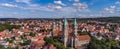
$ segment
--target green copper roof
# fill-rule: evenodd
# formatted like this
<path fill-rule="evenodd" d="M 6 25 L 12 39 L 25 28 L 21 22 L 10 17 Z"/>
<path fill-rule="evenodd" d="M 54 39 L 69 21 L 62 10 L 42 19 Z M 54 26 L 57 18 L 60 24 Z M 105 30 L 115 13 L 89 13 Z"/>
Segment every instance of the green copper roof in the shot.
<path fill-rule="evenodd" d="M 67 19 L 65 17 L 64 21 L 64 25 L 68 25 Z"/>
<path fill-rule="evenodd" d="M 77 25 L 77 22 L 75 17 L 74 21 L 74 25 Z"/>
<path fill-rule="evenodd" d="M 55 22 L 52 23 L 55 24 Z"/>

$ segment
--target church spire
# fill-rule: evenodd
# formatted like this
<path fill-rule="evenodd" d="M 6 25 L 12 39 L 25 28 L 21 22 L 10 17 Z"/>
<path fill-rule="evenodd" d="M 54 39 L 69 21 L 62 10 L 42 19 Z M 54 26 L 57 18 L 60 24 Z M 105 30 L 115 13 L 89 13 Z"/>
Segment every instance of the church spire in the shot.
<path fill-rule="evenodd" d="M 77 21 L 75 17 L 74 22 L 74 33 L 76 37 L 77 35 L 77 29 L 78 31 Z"/>
<path fill-rule="evenodd" d="M 65 27 L 67 25 L 68 25 L 67 19 L 65 17 L 64 22 Z"/>
<path fill-rule="evenodd" d="M 77 24 L 76 17 L 74 20 L 74 26 L 78 25 Z"/>

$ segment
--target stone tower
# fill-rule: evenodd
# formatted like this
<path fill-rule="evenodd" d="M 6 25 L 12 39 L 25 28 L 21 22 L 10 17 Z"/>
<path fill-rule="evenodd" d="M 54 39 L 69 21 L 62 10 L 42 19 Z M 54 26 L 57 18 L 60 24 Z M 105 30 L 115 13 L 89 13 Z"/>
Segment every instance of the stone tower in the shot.
<path fill-rule="evenodd" d="M 78 27 L 77 21 L 78 20 L 74 19 L 74 34 L 76 38 L 78 34 L 77 35 Z"/>
<path fill-rule="evenodd" d="M 74 41 L 74 46 L 75 48 L 78 44 L 78 40 L 77 38 L 78 34 L 77 32 L 78 30 L 78 26 L 76 18 L 74 20 L 74 36 L 75 34 Z"/>
<path fill-rule="evenodd" d="M 54 35 L 55 27 L 55 20 L 53 20 L 52 25 L 52 34 L 51 32 L 52 38 L 54 36 L 53 33 Z"/>
<path fill-rule="evenodd" d="M 68 24 L 67 19 L 64 19 L 64 27 L 63 25 L 64 29 L 62 30 L 64 30 L 63 35 L 64 40 L 63 38 L 64 41 L 64 46 L 67 47 L 68 35 Z"/>

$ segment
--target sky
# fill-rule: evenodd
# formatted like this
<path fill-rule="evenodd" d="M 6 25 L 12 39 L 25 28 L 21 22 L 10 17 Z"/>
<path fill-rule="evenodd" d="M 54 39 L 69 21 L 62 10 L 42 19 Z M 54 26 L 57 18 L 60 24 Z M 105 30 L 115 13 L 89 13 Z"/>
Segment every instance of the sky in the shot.
<path fill-rule="evenodd" d="M 99 17 L 105 17 L 116 16 L 120 16 L 120 0 L 0 0 L 0 18 L 64 18 L 62 17 L 71 18 L 76 17 L 80 18 L 84 18 Z"/>

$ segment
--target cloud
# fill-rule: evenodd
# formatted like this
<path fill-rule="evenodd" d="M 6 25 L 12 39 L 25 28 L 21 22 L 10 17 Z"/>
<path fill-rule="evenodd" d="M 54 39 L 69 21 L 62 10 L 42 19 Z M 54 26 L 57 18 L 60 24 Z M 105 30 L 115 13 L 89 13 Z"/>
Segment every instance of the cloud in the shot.
<path fill-rule="evenodd" d="M 61 0 L 57 0 L 59 1 L 54 1 L 54 3 L 59 5 L 66 6 Z"/>
<path fill-rule="evenodd" d="M 29 8 L 29 6 L 32 7 L 40 7 L 39 4 L 32 4 L 30 1 L 32 0 L 16 0 L 14 1 L 19 2 L 26 3 Z"/>
<path fill-rule="evenodd" d="M 19 14 L 18 12 L 13 12 L 14 15 Z"/>
<path fill-rule="evenodd" d="M 67 1 L 79 2 L 81 0 L 69 0 Z"/>
<path fill-rule="evenodd" d="M 111 9 L 115 9 L 117 7 L 115 6 L 110 6 Z"/>
<path fill-rule="evenodd" d="M 19 2 L 26 3 L 28 5 L 25 7 L 21 6 L 17 7 L 23 10 L 29 10 L 33 12 L 34 10 L 34 12 L 37 11 L 42 11 L 40 10 L 44 11 L 42 10 L 47 11 L 52 11 L 48 9 L 47 6 L 42 6 L 38 4 L 32 4 L 30 1 L 32 0 L 16 0 L 14 1 Z"/>
<path fill-rule="evenodd" d="M 85 3 L 73 3 L 73 7 L 74 6 L 77 8 L 84 9 L 88 7 L 89 6 Z"/>
<path fill-rule="evenodd" d="M 57 0 L 56 2 L 54 1 L 55 4 L 52 4 L 52 3 L 47 6 L 48 9 L 55 12 L 60 13 L 62 13 L 63 16 L 63 14 L 66 15 L 70 15 L 75 16 L 77 15 L 80 16 L 78 15 L 84 13 L 89 12 L 91 11 L 88 9 L 88 5 L 85 3 L 80 3 L 79 0 L 68 0 L 70 1 L 74 1 L 74 2 L 69 4 L 69 6 L 62 6 L 59 4 L 63 4 L 61 0 Z M 67 5 L 67 4 L 66 3 L 66 5 Z M 78 13 L 79 13 L 80 14 L 78 14 Z"/>
<path fill-rule="evenodd" d="M 30 12 L 43 11 L 53 12 L 54 11 L 46 6 L 42 6 L 40 5 L 38 6 L 33 6 L 23 7 L 19 7 L 20 9 L 25 10 L 29 10 Z"/>
<path fill-rule="evenodd" d="M 74 14 L 76 11 L 73 7 L 65 6 L 66 7 L 62 6 L 53 4 L 49 4 L 47 8 L 49 9 L 47 10 L 58 13 L 62 13 L 62 15 L 74 15 Z"/>
<path fill-rule="evenodd" d="M 104 16 L 110 16 L 115 15 L 119 15 L 120 9 L 119 4 L 120 6 L 120 2 L 118 1 L 116 1 L 114 5 L 109 6 L 103 9 L 101 12 Z"/>
<path fill-rule="evenodd" d="M 79 2 L 79 0 L 74 0 L 74 2 Z"/>
<path fill-rule="evenodd" d="M 120 2 L 118 1 L 116 2 L 115 3 L 115 4 L 120 5 Z"/>
<path fill-rule="evenodd" d="M 73 3 L 73 5 L 78 12 L 88 12 L 89 10 L 88 9 L 88 5 L 85 3 Z"/>
<path fill-rule="evenodd" d="M 7 7 L 19 7 L 16 5 L 11 4 L 7 3 L 3 3 L 5 4 L 1 4 L 0 6 Z"/>
<path fill-rule="evenodd" d="M 55 6 L 55 9 L 58 10 L 62 9 L 62 6 Z"/>
<path fill-rule="evenodd" d="M 67 1 L 71 1 L 73 0 L 69 0 Z"/>
<path fill-rule="evenodd" d="M 59 5 L 51 4 L 50 4 L 46 7 L 49 9 L 53 11 L 60 11 L 63 7 Z"/>
<path fill-rule="evenodd" d="M 0 14 L 0 17 L 3 17 L 5 15 Z"/>
<path fill-rule="evenodd" d="M 111 6 L 103 9 L 105 10 L 102 12 L 107 13 L 108 13 L 112 14 L 115 13 L 116 6 Z"/>
<path fill-rule="evenodd" d="M 52 11 L 57 12 L 68 13 L 72 13 L 77 11 L 72 7 L 65 7 L 57 5 L 50 5 L 46 8 L 48 8 L 50 12 L 51 11 L 54 12 Z"/>
<path fill-rule="evenodd" d="M 64 12 L 72 13 L 77 11 L 72 7 L 65 7 L 61 10 Z"/>
<path fill-rule="evenodd" d="M 25 9 L 34 9 L 37 10 L 35 9 L 39 10 L 37 9 L 41 7 L 43 8 L 44 7 L 38 4 L 32 4 L 30 1 L 32 0 L 15 0 L 16 2 L 20 2 L 28 4 L 27 5 L 27 7 L 18 6 L 20 7 L 18 8 Z"/>
<path fill-rule="evenodd" d="M 30 0 L 14 0 L 17 2 L 24 2 L 22 3 L 30 4 Z"/>
<path fill-rule="evenodd" d="M 99 17 L 106 17 L 104 15 L 100 14 L 90 14 L 88 18 L 92 18 Z"/>

